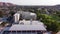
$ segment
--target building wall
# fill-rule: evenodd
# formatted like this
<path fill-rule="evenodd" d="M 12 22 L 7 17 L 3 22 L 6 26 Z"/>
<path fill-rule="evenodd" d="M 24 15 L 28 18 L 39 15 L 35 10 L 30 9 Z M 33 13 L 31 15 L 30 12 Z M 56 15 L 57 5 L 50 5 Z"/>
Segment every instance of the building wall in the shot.
<path fill-rule="evenodd" d="M 36 19 L 36 17 L 37 17 L 35 13 L 33 14 L 35 15 L 31 15 L 32 12 L 27 11 L 29 12 L 27 12 L 21 11 L 17 12 L 23 16 L 20 18 L 27 19 Z"/>
<path fill-rule="evenodd" d="M 21 15 L 17 13 L 14 15 L 14 20 L 16 24 L 19 20 L 20 16 Z"/>
<path fill-rule="evenodd" d="M 3 32 L 3 34 L 43 34 L 43 32 L 35 31 L 7 31 Z"/>

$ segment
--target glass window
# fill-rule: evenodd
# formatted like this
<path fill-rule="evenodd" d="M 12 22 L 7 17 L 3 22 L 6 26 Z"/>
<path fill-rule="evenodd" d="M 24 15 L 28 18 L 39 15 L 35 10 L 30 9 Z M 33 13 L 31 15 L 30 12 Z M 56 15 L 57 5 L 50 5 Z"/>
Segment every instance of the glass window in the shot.
<path fill-rule="evenodd" d="M 26 31 L 23 31 L 20 33 L 25 34 L 26 34 Z"/>
<path fill-rule="evenodd" d="M 4 31 L 3 34 L 11 34 L 11 32 L 9 31 Z"/>
<path fill-rule="evenodd" d="M 11 31 L 13 32 L 9 31 L 4 31 L 3 34 L 16 34 L 16 31 Z"/>
<path fill-rule="evenodd" d="M 26 34 L 38 34 L 34 31 L 27 31 Z"/>
<path fill-rule="evenodd" d="M 37 34 L 36 31 L 32 31 L 31 34 Z"/>
<path fill-rule="evenodd" d="M 44 34 L 41 32 L 37 32 L 37 34 Z"/>
<path fill-rule="evenodd" d="M 31 31 L 27 31 L 26 34 L 31 34 Z"/>
<path fill-rule="evenodd" d="M 16 34 L 16 31 L 12 31 L 12 34 Z"/>
<path fill-rule="evenodd" d="M 18 32 L 14 31 L 10 32 L 12 31 L 4 31 L 3 34 L 44 34 L 42 32 L 36 31 L 16 31 Z"/>
<path fill-rule="evenodd" d="M 21 34 L 21 31 L 17 31 L 17 34 Z"/>

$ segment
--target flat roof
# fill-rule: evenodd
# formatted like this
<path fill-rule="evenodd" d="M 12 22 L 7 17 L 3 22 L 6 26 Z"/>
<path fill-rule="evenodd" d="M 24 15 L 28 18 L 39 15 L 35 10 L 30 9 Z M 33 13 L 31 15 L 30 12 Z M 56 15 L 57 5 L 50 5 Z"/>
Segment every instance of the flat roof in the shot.
<path fill-rule="evenodd" d="M 45 27 L 41 25 L 25 25 L 15 24 L 10 27 L 7 27 L 3 30 L 6 31 L 26 31 L 29 30 L 27 31 L 34 30 L 34 31 L 37 30 L 46 31 Z"/>
<path fill-rule="evenodd" d="M 20 14 L 24 14 L 31 15 L 35 15 L 37 14 L 27 11 L 20 11 L 16 13 Z"/>
<path fill-rule="evenodd" d="M 41 22 L 36 20 L 20 20 L 19 23 L 20 25 L 20 23 L 24 23 L 24 25 L 30 25 L 31 22 L 32 24 L 33 25 L 43 25 L 43 26 L 45 25 Z"/>

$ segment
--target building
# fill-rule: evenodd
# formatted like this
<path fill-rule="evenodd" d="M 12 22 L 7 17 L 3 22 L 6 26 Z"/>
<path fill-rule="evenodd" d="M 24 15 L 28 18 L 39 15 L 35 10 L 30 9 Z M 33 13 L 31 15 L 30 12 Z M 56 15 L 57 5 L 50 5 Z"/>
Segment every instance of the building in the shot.
<path fill-rule="evenodd" d="M 34 19 L 36 19 L 36 14 L 35 13 L 25 12 L 19 12 L 21 13 L 16 13 L 14 16 L 14 21 L 15 21 L 12 25 L 11 27 L 7 27 L 3 30 L 2 34 L 42 34 L 46 32 L 46 29 L 43 23 Z M 21 16 L 20 18 L 21 15 L 23 19 L 21 20 L 20 21 Z M 25 20 L 28 18 L 30 20 Z M 33 19 L 33 17 L 34 17 L 34 18 Z"/>
<path fill-rule="evenodd" d="M 18 22 L 20 18 L 20 14 L 19 13 L 15 13 L 17 14 L 14 14 L 14 22 L 17 23 Z"/>
<path fill-rule="evenodd" d="M 43 25 L 43 26 L 45 25 L 41 22 L 36 20 L 28 20 L 22 19 L 24 20 L 20 20 L 19 23 L 21 25 Z"/>
<path fill-rule="evenodd" d="M 19 22 L 22 22 L 19 24 L 14 24 L 10 27 L 6 27 L 3 32 L 3 34 L 44 34 L 42 33 L 46 32 L 46 28 L 45 28 L 43 23 L 38 21 L 34 21 L 30 22 L 32 21 L 28 21 L 24 20 L 26 21 L 23 20 Z M 33 24 L 30 24 L 31 23 Z"/>
<path fill-rule="evenodd" d="M 24 19 L 29 20 L 31 19 L 36 20 L 36 16 L 37 17 L 35 13 L 30 12 L 18 11 L 18 12 L 14 14 L 14 21 L 15 23 L 19 22 L 20 19 Z"/>
<path fill-rule="evenodd" d="M 29 19 L 27 20 L 31 19 L 34 19 L 35 20 L 37 16 L 36 14 L 28 11 L 20 11 L 16 12 L 19 13 L 23 20 L 24 19 Z"/>

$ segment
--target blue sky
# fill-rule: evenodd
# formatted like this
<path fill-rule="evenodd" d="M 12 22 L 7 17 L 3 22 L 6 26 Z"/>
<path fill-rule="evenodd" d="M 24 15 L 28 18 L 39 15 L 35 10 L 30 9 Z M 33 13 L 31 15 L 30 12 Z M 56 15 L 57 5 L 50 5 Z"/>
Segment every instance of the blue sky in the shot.
<path fill-rule="evenodd" d="M 0 0 L 0 2 L 7 2 L 20 5 L 53 5 L 60 4 L 60 0 Z"/>

